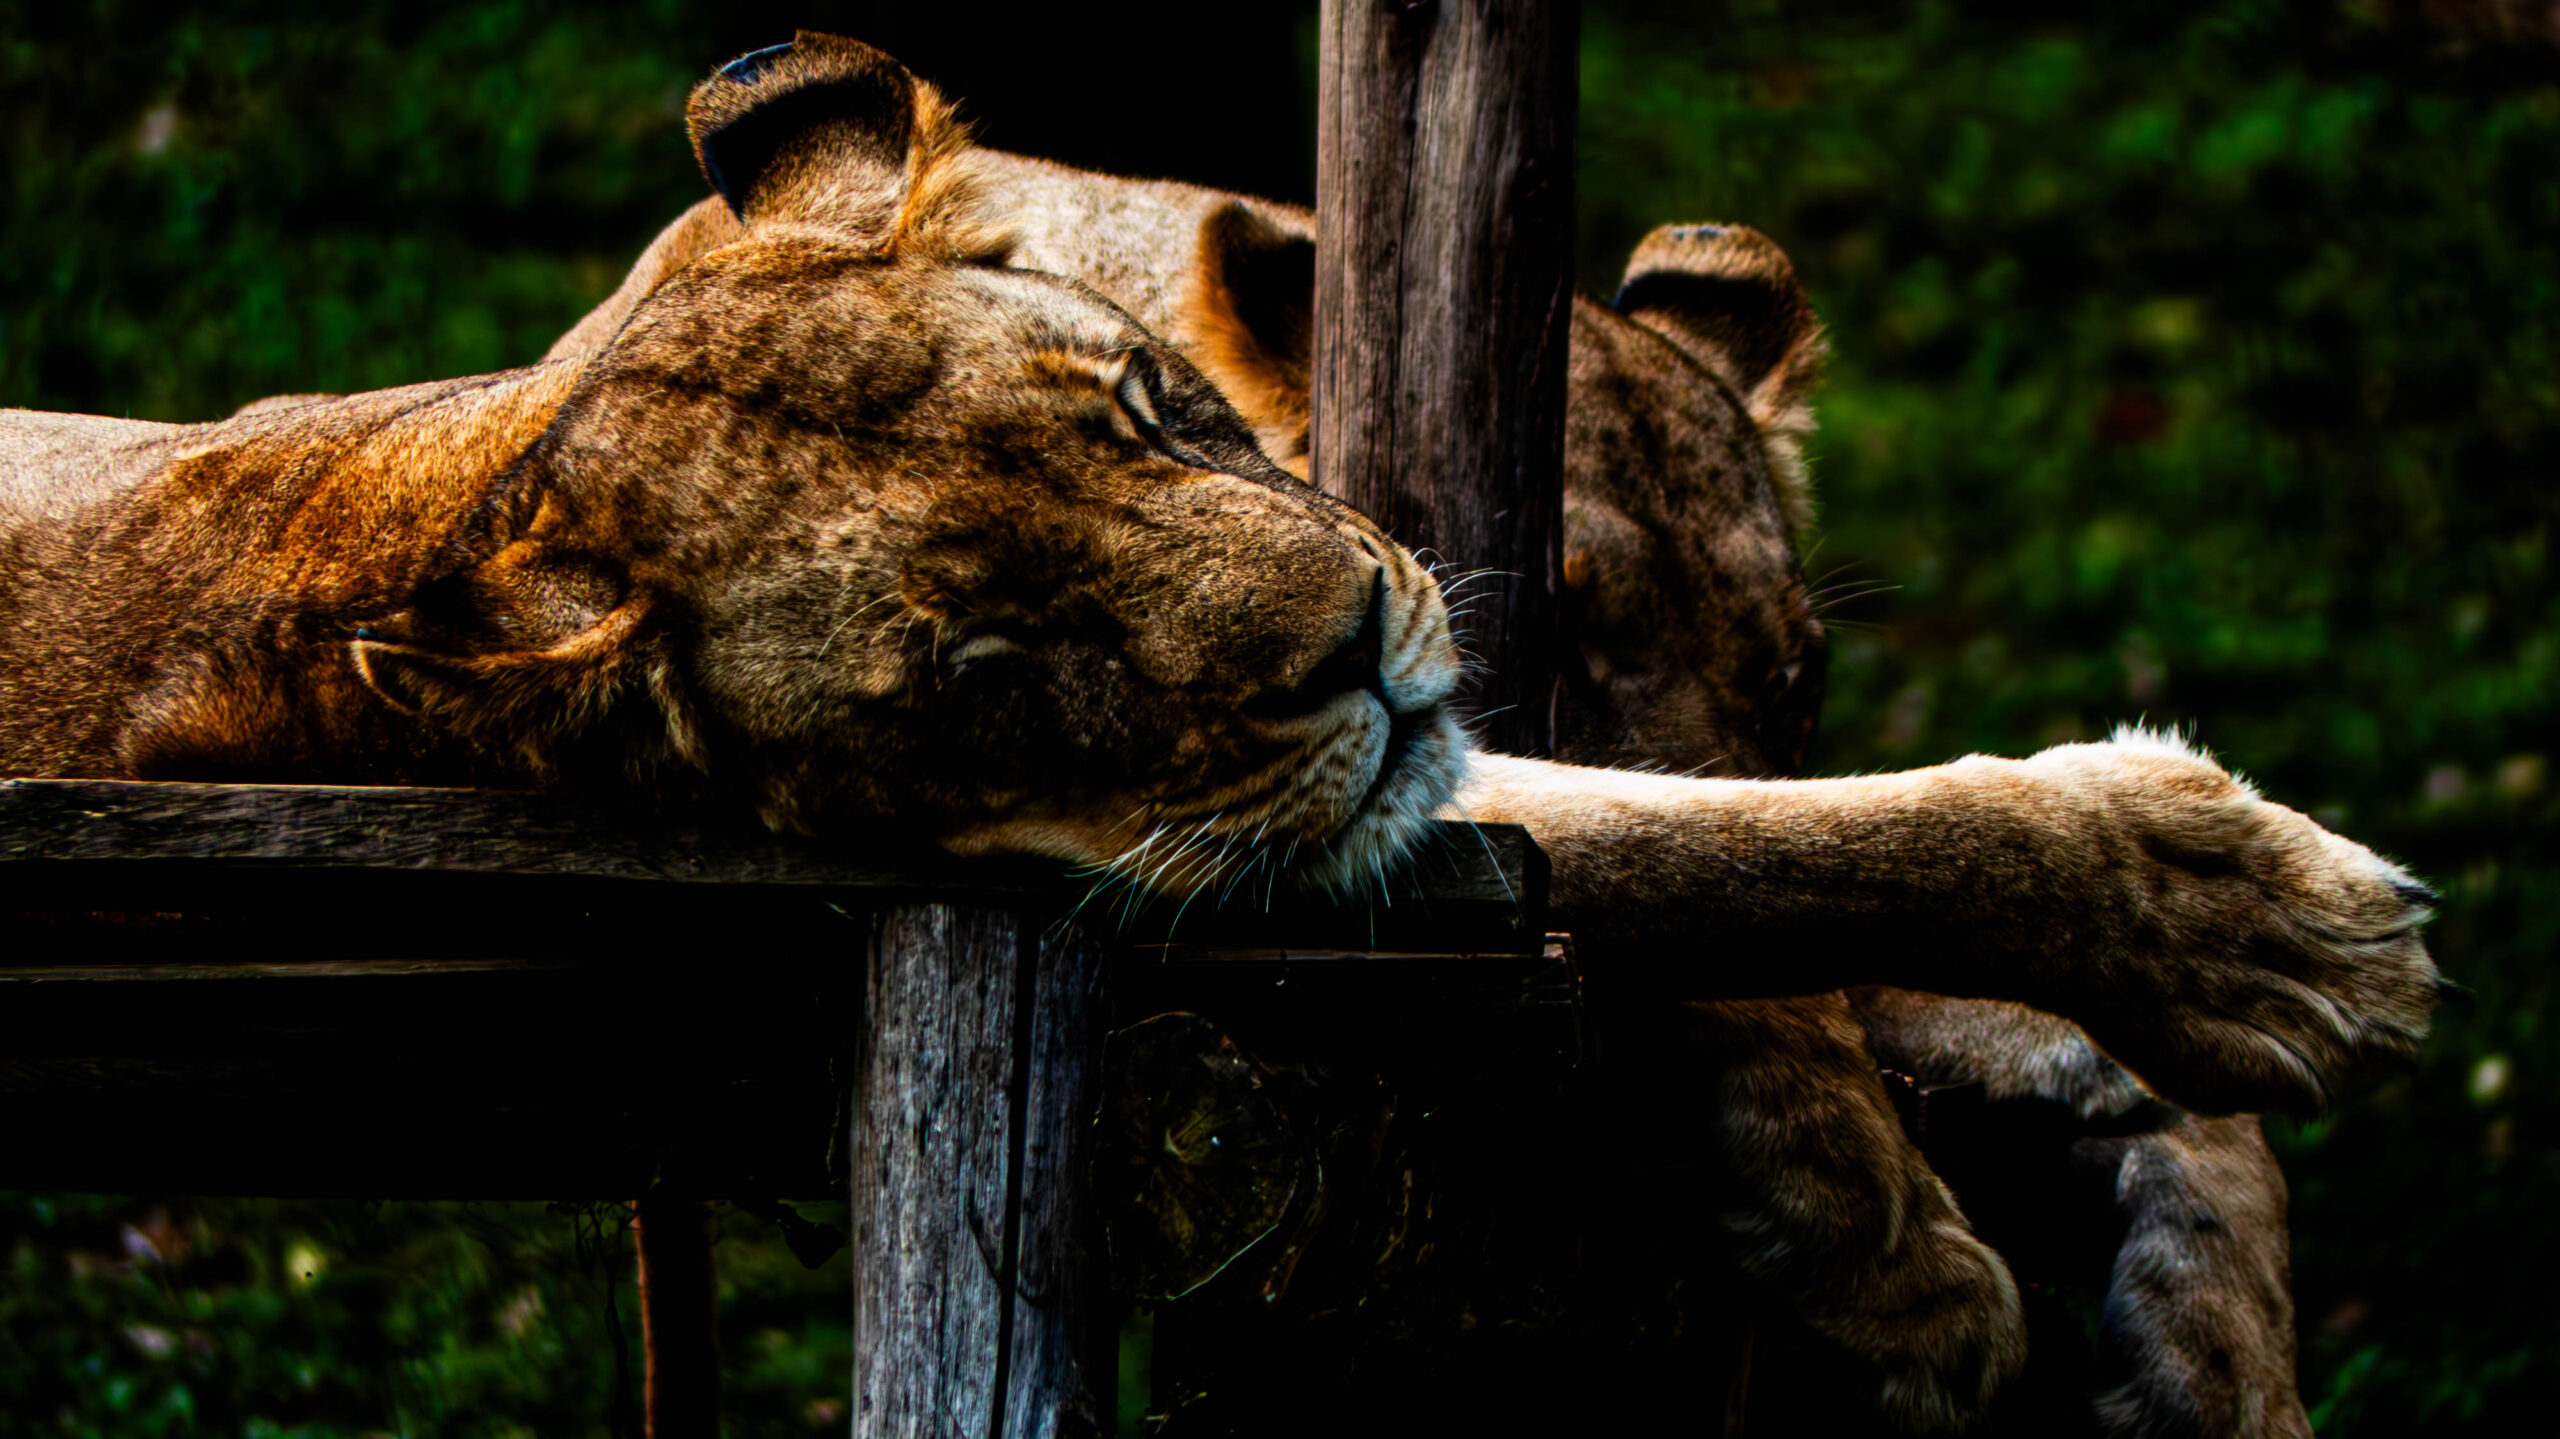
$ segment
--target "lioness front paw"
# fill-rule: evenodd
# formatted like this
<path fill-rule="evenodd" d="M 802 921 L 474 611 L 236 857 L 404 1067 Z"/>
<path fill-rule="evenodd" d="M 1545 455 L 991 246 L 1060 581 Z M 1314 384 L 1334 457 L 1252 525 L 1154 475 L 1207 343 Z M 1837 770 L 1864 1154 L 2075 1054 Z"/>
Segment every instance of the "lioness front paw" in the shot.
<path fill-rule="evenodd" d="M 2105 1050 L 2171 1099 L 2204 1112 L 2316 1111 L 2360 1063 L 2414 1053 L 2444 984 L 2417 933 L 2435 895 L 2400 867 L 2261 795 L 2171 736 L 2121 729 L 2111 743 L 2056 746 L 2024 762 L 2029 774 L 2061 784 L 2071 810 L 2047 856 L 2090 901 L 2085 925 L 2057 925 L 2050 960 L 2068 1012 Z"/>
<path fill-rule="evenodd" d="M 1975 1236 L 1948 1190 L 1905 1134 L 1881 1084 L 1847 998 L 1831 996 L 1690 1006 L 1693 1043 L 1677 1047 L 1719 1074 L 1712 1104 L 1734 1187 L 1723 1219 L 1744 1269 L 1782 1295 L 1808 1324 L 1877 1371 L 1876 1403 L 1901 1431 L 1936 1432 L 1966 1428 L 1984 1413 L 1998 1387 L 2024 1365 L 2026 1336 L 2017 1288 L 2003 1260 Z"/>

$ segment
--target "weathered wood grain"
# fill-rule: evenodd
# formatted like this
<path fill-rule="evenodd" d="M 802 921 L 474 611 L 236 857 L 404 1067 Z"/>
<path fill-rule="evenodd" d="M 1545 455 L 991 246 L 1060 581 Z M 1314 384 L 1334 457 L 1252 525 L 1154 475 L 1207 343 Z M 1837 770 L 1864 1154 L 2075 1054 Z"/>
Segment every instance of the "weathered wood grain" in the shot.
<path fill-rule="evenodd" d="M 1046 1439 L 1103 1433 L 1114 1425 L 1118 1313 L 1099 1243 L 1100 1220 L 1088 1180 L 1103 1085 L 1102 1058 L 1110 1013 L 1104 982 L 1109 968 L 1107 952 L 1084 933 L 1067 931 L 1042 936 L 1034 972 L 1029 1052 L 1040 1060 L 1029 1069 L 1024 1097 L 1020 1203 L 1013 1220 L 1018 1232 L 1004 1433 L 1007 1439 Z"/>
<path fill-rule="evenodd" d="M 1468 643 L 1484 669 L 1475 699 L 1492 749 L 1533 755 L 1552 752 L 1560 565 L 1562 426 L 1570 301 L 1577 12 L 1575 0 L 1323 0 L 1320 23 L 1314 475 L 1322 486 L 1372 516 L 1394 537 L 1461 576 L 1480 572 Z"/>
<path fill-rule="evenodd" d="M 782 838 L 744 823 L 725 826 L 669 820 L 643 812 L 614 810 L 582 798 L 549 793 L 437 788 L 162 783 L 0 778 L 0 866 L 15 862 L 128 864 L 182 859 L 198 866 L 562 877 L 686 884 L 1010 891 L 1057 882 L 1057 866 L 1006 862 L 963 863 L 926 848 Z"/>
<path fill-rule="evenodd" d="M 747 930 L 774 907 L 822 902 L 849 908 L 903 898 L 982 899 L 1065 909 L 1085 901 L 1094 884 L 1051 862 L 960 859 L 888 834 L 824 841 L 609 808 L 568 796 L 479 790 L 0 779 L 0 912 L 24 915 L 0 964 L 61 962 L 62 952 L 169 963 L 186 953 L 180 935 L 229 959 L 557 958 L 595 948 L 618 928 L 638 943 L 654 931 Z M 1118 895 L 1091 902 L 1091 928 L 1127 943 L 1296 945 L 1305 948 L 1533 952 L 1543 933 L 1544 859 L 1517 826 L 1439 824 L 1382 893 L 1334 901 L 1285 889 L 1127 907 Z M 223 927 L 220 916 L 258 911 L 254 937 Z M 130 917 L 188 915 L 193 925 L 136 926 Z M 81 920 L 90 911 L 120 912 L 129 920 L 109 928 Z"/>
<path fill-rule="evenodd" d="M 1049 934 L 1040 915 L 925 904 L 884 912 L 868 963 L 854 1115 L 855 1435 L 890 1439 L 1095 1433 L 1109 1402 L 1111 1375 L 1094 1362 L 1109 1302 L 1089 1281 L 1080 1163 L 1100 1046 L 1099 951 L 1071 931 Z"/>

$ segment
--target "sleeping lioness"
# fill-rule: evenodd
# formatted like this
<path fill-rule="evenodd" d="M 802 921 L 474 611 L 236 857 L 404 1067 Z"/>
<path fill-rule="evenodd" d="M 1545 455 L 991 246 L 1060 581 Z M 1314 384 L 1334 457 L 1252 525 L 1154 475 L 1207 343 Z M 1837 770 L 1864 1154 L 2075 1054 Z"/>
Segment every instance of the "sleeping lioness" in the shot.
<path fill-rule="evenodd" d="M 2132 1228 L 2109 1300 L 2110 1328 L 2130 1375 L 2102 1404 L 2107 1432 L 2136 1433 L 2180 1415 L 2229 1416 L 2209 1428 L 2299 1430 L 2279 1175 L 2252 1118 L 2196 1119 L 2163 1107 L 2068 1024 L 2021 1007 L 1869 987 L 1855 996 L 1729 1004 L 1699 1010 L 1696 1054 L 1717 1057 L 1717 1134 L 1739 1180 L 1758 1196 L 1727 1214 L 1749 1264 L 1815 1325 L 1883 1370 L 1885 1408 L 1913 1428 L 1962 1423 L 2023 1358 L 2017 1293 L 2004 1266 L 1980 1246 L 1877 1089 L 1869 1050 L 1925 1081 L 1980 1084 L 1991 1096 L 2058 1103 L 2104 1129 L 2167 1125 L 2105 1146 Z M 1824 647 L 1796 556 L 1813 505 L 1802 449 L 1825 345 L 1785 254 L 1745 226 L 1659 227 L 1635 251 L 1614 305 L 1578 297 L 1573 313 L 1566 456 L 1567 683 L 1557 714 L 1562 758 L 1735 776 L 1784 776 L 1801 762 L 1821 693 Z M 983 197 L 1015 238 L 1010 262 L 1090 282 L 1194 361 L 1237 405 L 1284 468 L 1305 475 L 1312 366 L 1313 216 L 1293 206 L 1170 182 L 1129 181 L 1010 154 L 976 155 Z M 727 202 L 713 196 L 675 220 L 642 255 L 618 290 L 553 346 L 553 360 L 595 353 L 659 284 L 743 233 Z M 2185 1223 L 2212 1209 L 2224 1222 Z"/>
<path fill-rule="evenodd" d="M 1529 825 L 1553 858 L 1555 908 L 1592 954 L 1702 996 L 1821 992 L 1864 981 L 2015 998 L 2072 1018 L 2164 1094 L 2207 1108 L 2309 1108 L 2363 1059 L 2413 1047 L 2434 997 L 2434 971 L 2413 931 L 2426 895 L 2396 868 L 2254 793 L 2180 745 L 2143 737 L 1865 779 L 1788 783 L 1638 775 L 1469 753 L 1446 708 L 1457 666 L 1437 588 L 1409 555 L 1266 459 L 1250 426 L 1176 350 L 1079 283 L 1002 265 L 1006 245 L 977 213 L 981 165 L 933 92 L 867 47 L 816 37 L 735 64 L 697 89 L 688 112 L 701 160 L 741 227 L 650 290 L 593 352 L 491 377 L 282 404 L 202 427 L 0 414 L 0 770 L 57 775 L 583 785 L 751 808 L 785 830 L 887 818 L 959 852 L 1019 851 L 1135 869 L 1161 889 L 1195 890 L 1263 861 L 1326 884 L 1398 857 L 1442 810 Z"/>

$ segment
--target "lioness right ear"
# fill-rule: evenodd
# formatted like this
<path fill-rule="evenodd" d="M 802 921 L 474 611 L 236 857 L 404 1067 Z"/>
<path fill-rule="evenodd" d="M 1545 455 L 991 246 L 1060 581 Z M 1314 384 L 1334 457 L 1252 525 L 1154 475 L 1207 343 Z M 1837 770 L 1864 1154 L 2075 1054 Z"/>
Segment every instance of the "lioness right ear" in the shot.
<path fill-rule="evenodd" d="M 669 717 L 668 731 L 683 752 L 692 732 L 658 649 L 646 635 L 653 602 L 614 567 L 551 553 L 535 541 L 517 541 L 486 561 L 421 585 L 405 610 L 375 618 L 355 632 L 347 650 L 359 680 L 390 706 L 541 772 L 555 747 L 593 725 L 628 697 L 643 697 Z"/>
<path fill-rule="evenodd" d="M 1303 475 L 1306 465 L 1312 382 L 1315 249 L 1312 237 L 1285 228 L 1241 202 L 1229 202 L 1201 222 L 1186 318 L 1199 343 L 1193 359 L 1254 427 L 1266 452 Z"/>
<path fill-rule="evenodd" d="M 746 225 L 792 222 L 822 225 L 887 249 L 923 238 L 959 208 L 954 159 L 967 148 L 967 133 L 935 91 L 889 56 L 856 40 L 803 31 L 790 43 L 749 53 L 731 62 L 695 88 L 687 105 L 687 123 L 703 173 Z"/>
<path fill-rule="evenodd" d="M 485 746 L 507 751 L 537 771 L 547 767 L 550 749 L 609 711 L 634 671 L 632 638 L 647 610 L 636 601 L 603 616 L 585 629 L 540 648 L 453 649 L 410 642 L 374 629 L 359 629 L 348 651 L 362 682 L 397 710 L 421 717 Z"/>
<path fill-rule="evenodd" d="M 1613 308 L 1659 334 L 1736 387 L 1763 436 L 1791 524 L 1800 534 L 1812 518 L 1812 495 L 1801 449 L 1814 427 L 1809 398 L 1819 383 L 1829 345 L 1786 253 L 1766 236 L 1746 226 L 1699 224 L 1659 226 L 1641 241 L 1630 258 Z"/>

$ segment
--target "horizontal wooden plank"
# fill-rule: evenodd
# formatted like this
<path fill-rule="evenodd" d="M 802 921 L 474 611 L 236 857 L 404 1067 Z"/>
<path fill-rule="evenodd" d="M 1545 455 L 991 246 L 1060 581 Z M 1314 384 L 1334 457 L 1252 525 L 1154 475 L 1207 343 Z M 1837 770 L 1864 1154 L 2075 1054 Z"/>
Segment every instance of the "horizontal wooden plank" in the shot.
<path fill-rule="evenodd" d="M 1019 890 L 1057 886 L 1063 878 L 1055 866 L 999 861 L 969 864 L 914 845 L 901 850 L 778 837 L 758 829 L 673 822 L 642 812 L 616 811 L 581 798 L 548 793 L 445 788 L 202 784 L 20 778 L 0 780 L 0 866 L 183 861 L 226 867 L 279 867 L 318 872 L 377 870 L 594 878 L 681 884 L 781 885 L 900 890 L 947 887 Z"/>
<path fill-rule="evenodd" d="M 1037 927 L 1074 920 L 1119 953 L 1132 1004 L 1280 1009 L 1405 1025 L 1545 1003 L 1522 988 L 1543 947 L 1544 858 L 1518 828 L 1445 825 L 1385 892 L 1339 901 L 1283 894 L 1122 911 L 1055 864 L 959 861 L 914 844 L 891 853 L 605 809 L 562 796 L 451 790 L 0 780 L 0 1081 L 0 1186 L 413 1196 L 620 1195 L 673 1171 L 706 1192 L 811 1194 L 840 1183 L 843 1067 L 860 1017 L 857 979 L 884 909 L 924 899 L 1010 909 Z"/>
<path fill-rule="evenodd" d="M 1307 949 L 1534 952 L 1544 933 L 1545 861 L 1519 827 L 1439 824 L 1419 848 L 1415 862 L 1368 892 L 1334 899 L 1284 889 L 1131 905 L 1059 864 L 1023 859 L 959 859 L 917 842 L 819 840 L 612 808 L 560 794 L 453 789 L 0 779 L 0 912 L 15 913 L 23 960 L 40 961 L 47 928 L 80 931 L 63 941 L 143 959 L 170 938 L 147 932 L 185 917 L 205 939 L 224 914 L 252 915 L 276 948 L 327 947 L 330 958 L 443 957 L 499 944 L 518 958 L 585 941 L 588 922 L 619 914 L 654 925 L 695 910 L 740 920 L 795 894 L 855 905 L 895 898 L 979 899 L 1050 908 L 1122 943 L 1278 944 Z"/>

